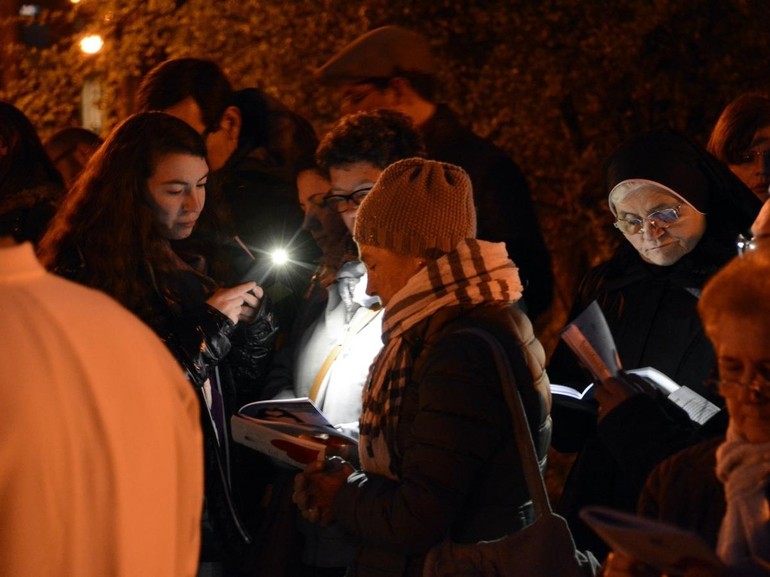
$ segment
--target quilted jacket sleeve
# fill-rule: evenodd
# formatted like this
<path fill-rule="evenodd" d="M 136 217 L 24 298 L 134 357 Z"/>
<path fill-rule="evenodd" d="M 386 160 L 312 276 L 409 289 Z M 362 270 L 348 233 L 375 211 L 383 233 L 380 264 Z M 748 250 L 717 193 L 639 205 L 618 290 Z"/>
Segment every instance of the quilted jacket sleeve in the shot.
<path fill-rule="evenodd" d="M 170 350 L 187 374 L 189 380 L 197 386 L 202 386 L 209 375 L 209 371 L 227 355 L 231 348 L 230 338 L 236 326 L 228 317 L 209 305 L 205 304 L 188 311 L 161 324 L 157 320 L 150 323 Z"/>

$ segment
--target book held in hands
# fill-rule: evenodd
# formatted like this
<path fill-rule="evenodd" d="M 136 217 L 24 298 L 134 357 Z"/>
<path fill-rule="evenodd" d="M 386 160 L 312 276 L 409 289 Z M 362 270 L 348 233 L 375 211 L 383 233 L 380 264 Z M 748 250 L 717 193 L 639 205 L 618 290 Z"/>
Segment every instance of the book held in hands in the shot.
<path fill-rule="evenodd" d="M 649 565 L 666 575 L 673 577 L 683 576 L 688 569 L 698 568 L 714 571 L 706 574 L 720 574 L 725 568 L 722 562 L 698 535 L 689 531 L 658 521 L 637 516 L 624 512 L 600 506 L 584 507 L 580 512 L 580 516 L 613 550 Z"/>
<path fill-rule="evenodd" d="M 623 369 L 612 334 L 602 311 L 597 302 L 593 301 L 578 317 L 563 329 L 561 337 L 585 367 L 591 372 L 596 380 L 582 392 L 563 385 L 551 384 L 551 394 L 567 397 L 579 401 L 593 397 L 593 386 L 600 386 L 603 381 L 611 377 L 618 376 Z M 721 409 L 688 387 L 679 385 L 665 374 L 653 367 L 642 367 L 633 369 L 626 369 L 625 373 L 636 374 L 657 389 L 672 402 L 684 410 L 695 424 L 703 424 Z"/>
<path fill-rule="evenodd" d="M 357 440 L 351 436 L 337 430 L 308 398 L 272 400 L 249 403 L 242 407 L 237 414 L 231 417 L 231 430 L 233 440 L 294 467 L 303 468 L 310 462 L 334 455 L 348 457 L 356 452 Z"/>

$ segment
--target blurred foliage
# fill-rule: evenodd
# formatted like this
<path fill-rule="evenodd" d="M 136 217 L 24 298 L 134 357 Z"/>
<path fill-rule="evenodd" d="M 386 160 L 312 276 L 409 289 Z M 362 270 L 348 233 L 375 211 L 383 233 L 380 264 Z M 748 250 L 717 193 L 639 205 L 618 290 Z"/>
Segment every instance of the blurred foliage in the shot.
<path fill-rule="evenodd" d="M 73 33 L 46 50 L 6 45 L 13 71 L 0 97 L 15 103 L 35 122 L 43 136 L 60 127 L 78 123 L 80 88 L 87 77 L 102 79 L 106 130 L 132 110 L 133 93 L 141 76 L 163 59 L 182 56 L 202 56 L 218 61 L 237 88 L 257 85 L 311 120 L 320 133 L 330 126 L 339 111 L 331 93 L 315 85 L 311 72 L 340 47 L 367 30 L 385 24 L 397 24 L 423 31 L 431 40 L 443 65 L 439 75 L 441 99 L 449 102 L 474 129 L 507 150 L 528 175 L 546 240 L 553 254 L 558 289 L 553 313 L 538 327 L 549 350 L 569 308 L 577 281 L 587 268 L 606 258 L 619 241 L 610 224 L 602 178 L 602 162 L 617 144 L 634 132 L 665 125 L 679 128 L 703 143 L 724 104 L 743 91 L 768 89 L 768 57 L 770 53 L 770 4 L 765 0 L 430 0 L 371 0 L 355 2 L 324 0 L 148 0 L 144 1 L 84 0 L 66 11 L 41 14 L 41 18 Z M 94 57 L 81 54 L 76 42 L 85 33 L 101 33 L 105 48 Z"/>

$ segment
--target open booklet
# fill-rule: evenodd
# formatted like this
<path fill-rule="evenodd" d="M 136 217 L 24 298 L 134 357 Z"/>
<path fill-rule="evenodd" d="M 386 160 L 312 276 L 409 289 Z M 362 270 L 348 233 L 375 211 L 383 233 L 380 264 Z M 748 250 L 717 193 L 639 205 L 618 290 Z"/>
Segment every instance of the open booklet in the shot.
<path fill-rule="evenodd" d="M 617 376 L 622 367 L 611 332 L 602 311 L 597 302 L 593 301 L 577 318 L 563 329 L 561 337 L 593 375 L 599 385 L 603 381 L 613 376 Z M 665 374 L 651 366 L 624 371 L 640 376 L 663 393 L 672 402 L 687 412 L 693 422 L 703 424 L 719 411 L 718 407 L 688 387 L 679 385 Z M 551 393 L 568 396 L 578 400 L 588 398 L 593 395 L 593 384 L 581 392 L 562 385 L 551 385 Z"/>
<path fill-rule="evenodd" d="M 335 429 L 309 398 L 298 398 L 296 399 L 272 400 L 249 403 L 241 408 L 237 415 L 231 416 L 231 431 L 233 440 L 274 458 L 286 464 L 301 468 L 313 461 L 322 459 L 328 455 L 348 456 L 356 451 L 357 441 L 352 437 Z"/>
<path fill-rule="evenodd" d="M 599 506 L 584 507 L 580 512 L 580 516 L 612 549 L 649 565 L 666 575 L 673 576 L 683 576 L 686 569 L 695 567 L 720 571 L 726 568 L 716 555 L 699 536 L 691 532 L 662 522 Z"/>

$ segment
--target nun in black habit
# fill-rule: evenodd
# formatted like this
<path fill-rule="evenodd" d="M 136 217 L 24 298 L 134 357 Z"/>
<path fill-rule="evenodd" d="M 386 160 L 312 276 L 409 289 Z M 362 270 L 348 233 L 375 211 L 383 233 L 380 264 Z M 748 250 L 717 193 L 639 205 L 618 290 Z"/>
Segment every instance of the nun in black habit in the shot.
<path fill-rule="evenodd" d="M 630 369 L 650 366 L 717 403 L 718 397 L 704 385 L 716 363 L 713 350 L 704 333 L 695 307 L 704 283 L 735 254 L 736 235 L 748 231 L 762 204 L 722 163 L 687 138 L 671 130 L 657 130 L 634 137 L 619 147 L 608 160 L 605 170 L 609 207 L 615 218 L 615 227 L 626 238 L 612 258 L 588 272 L 580 284 L 572 315 L 576 316 L 596 299 L 613 334 L 623 368 Z M 566 482 L 558 509 L 569 521 L 578 545 L 600 555 L 607 551 L 602 541 L 576 517 L 585 505 L 604 505 L 633 512 L 647 474 L 665 457 L 704 438 L 721 433 L 727 421 L 721 413 L 702 426 L 695 426 L 684 412 L 650 388 L 614 382 L 597 394 L 599 402 L 579 419 L 555 400 L 553 447 L 562 452 L 580 452 Z M 583 389 L 593 378 L 578 366 L 571 352 L 561 343 L 547 368 L 551 381 Z"/>

